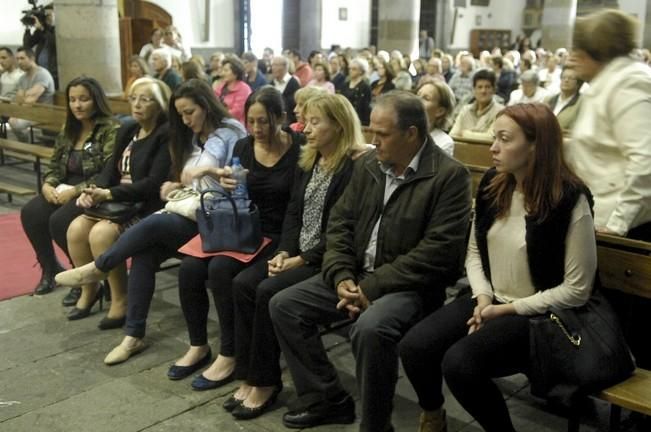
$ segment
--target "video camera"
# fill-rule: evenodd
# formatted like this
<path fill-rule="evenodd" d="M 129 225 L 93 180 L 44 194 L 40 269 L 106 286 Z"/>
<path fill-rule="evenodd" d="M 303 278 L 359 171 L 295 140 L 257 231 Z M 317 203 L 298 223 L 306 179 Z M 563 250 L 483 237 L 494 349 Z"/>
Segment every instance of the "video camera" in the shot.
<path fill-rule="evenodd" d="M 30 10 L 22 10 L 23 16 L 20 21 L 23 25 L 28 26 L 34 26 L 36 22 L 36 17 L 45 27 L 46 23 L 46 19 L 45 6 L 37 6 L 38 0 L 28 0 L 28 3 L 33 6 Z"/>

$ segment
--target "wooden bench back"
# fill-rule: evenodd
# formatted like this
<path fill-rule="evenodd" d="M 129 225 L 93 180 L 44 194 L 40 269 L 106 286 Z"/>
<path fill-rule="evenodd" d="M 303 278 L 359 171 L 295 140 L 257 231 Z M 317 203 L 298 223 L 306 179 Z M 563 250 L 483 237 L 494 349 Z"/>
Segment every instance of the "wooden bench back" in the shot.
<path fill-rule="evenodd" d="M 603 234 L 597 234 L 599 272 L 601 283 L 606 288 L 621 291 L 628 294 L 651 299 L 651 243 Z"/>
<path fill-rule="evenodd" d="M 20 118 L 34 122 L 36 127 L 40 127 L 44 124 L 50 130 L 58 131 L 64 124 L 66 117 L 66 108 L 49 104 L 41 104 L 37 103 L 31 104 L 21 104 L 2 102 L 0 105 L 0 116 Z"/>

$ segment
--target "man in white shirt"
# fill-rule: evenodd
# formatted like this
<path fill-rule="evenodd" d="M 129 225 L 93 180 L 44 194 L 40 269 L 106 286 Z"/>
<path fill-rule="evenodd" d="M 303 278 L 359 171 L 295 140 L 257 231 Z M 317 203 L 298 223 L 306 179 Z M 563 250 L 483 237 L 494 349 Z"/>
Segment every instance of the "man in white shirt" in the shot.
<path fill-rule="evenodd" d="M 7 47 L 0 47 L 0 69 L 2 72 L 0 76 L 0 96 L 6 98 L 13 100 L 15 96 L 19 79 L 24 73 L 21 69 L 17 67 L 14 55 L 11 49 Z"/>
<path fill-rule="evenodd" d="M 287 123 L 290 124 L 295 122 L 296 120 L 294 112 L 295 102 L 294 95 L 300 87 L 299 81 L 288 72 L 289 66 L 289 60 L 283 56 L 277 56 L 272 59 L 271 67 L 272 73 L 272 81 L 269 83 L 281 93 L 285 104 L 285 111 L 287 114 Z"/>
<path fill-rule="evenodd" d="M 546 62 L 546 68 L 540 69 L 538 73 L 540 85 L 545 88 L 551 93 L 557 93 L 560 89 L 560 83 L 561 69 L 558 65 L 558 61 L 557 57 L 552 54 L 550 54 Z"/>
<path fill-rule="evenodd" d="M 542 103 L 549 94 L 547 90 L 539 86 L 539 79 L 537 74 L 533 71 L 530 70 L 523 73 L 520 78 L 522 87 L 511 92 L 508 105 L 510 106 L 520 103 Z"/>

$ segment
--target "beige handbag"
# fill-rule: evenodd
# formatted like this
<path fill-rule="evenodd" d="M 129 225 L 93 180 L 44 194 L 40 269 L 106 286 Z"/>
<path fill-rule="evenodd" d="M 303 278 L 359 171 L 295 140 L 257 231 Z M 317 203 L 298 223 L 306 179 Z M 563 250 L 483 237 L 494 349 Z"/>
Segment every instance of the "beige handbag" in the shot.
<path fill-rule="evenodd" d="M 196 222 L 196 212 L 200 205 L 200 193 L 191 187 L 182 187 L 184 188 L 174 190 L 167 195 L 167 202 L 164 209 L 168 212 L 177 214 L 187 218 Z"/>

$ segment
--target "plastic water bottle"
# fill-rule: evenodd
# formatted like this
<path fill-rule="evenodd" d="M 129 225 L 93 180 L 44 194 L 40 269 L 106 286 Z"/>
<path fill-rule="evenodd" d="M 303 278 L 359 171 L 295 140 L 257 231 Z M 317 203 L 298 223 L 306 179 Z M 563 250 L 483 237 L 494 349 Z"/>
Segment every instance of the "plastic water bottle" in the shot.
<path fill-rule="evenodd" d="M 239 157 L 233 157 L 231 166 L 232 170 L 232 175 L 231 177 L 237 181 L 237 184 L 231 195 L 239 207 L 246 207 L 246 200 L 249 199 L 246 181 L 247 172 L 241 164 Z"/>

